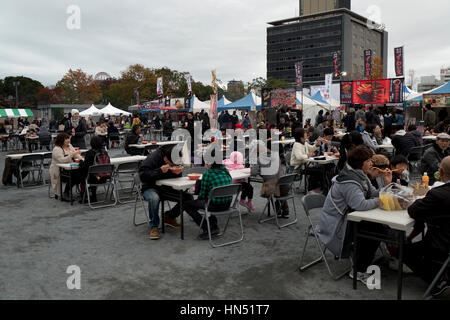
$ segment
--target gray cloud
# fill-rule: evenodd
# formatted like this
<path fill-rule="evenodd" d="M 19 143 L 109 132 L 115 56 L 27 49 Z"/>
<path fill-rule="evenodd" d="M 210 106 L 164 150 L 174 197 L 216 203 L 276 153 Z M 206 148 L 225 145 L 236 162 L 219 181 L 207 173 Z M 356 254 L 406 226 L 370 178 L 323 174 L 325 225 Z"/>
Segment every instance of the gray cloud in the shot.
<path fill-rule="evenodd" d="M 271 0 L 195 0 L 187 1 L 177 0 L 155 1 L 133 0 L 129 1 L 81 0 L 47 0 L 33 1 L 17 0 L 3 2 L 0 14 L 0 78 L 10 75 L 23 75 L 38 79 L 46 85 L 55 84 L 69 68 L 81 68 L 90 74 L 105 71 L 116 77 L 131 64 L 140 63 L 150 67 L 167 66 L 174 69 L 191 72 L 196 80 L 210 83 L 210 69 L 217 69 L 218 77 L 225 82 L 232 79 L 249 80 L 266 74 L 266 22 L 292 17 L 298 12 L 298 0 L 279 1 Z M 369 5 L 378 5 L 381 9 L 381 19 L 389 31 L 389 71 L 393 70 L 393 50 L 395 46 L 405 45 L 406 55 L 406 68 L 415 68 L 418 75 L 437 74 L 441 66 L 450 64 L 450 45 L 447 40 L 449 7 L 446 0 L 427 1 L 425 8 L 422 0 L 374 0 L 369 2 L 353 0 L 353 10 L 366 16 Z M 70 30 L 66 29 L 67 7 L 73 4 L 81 8 L 81 30 Z"/>

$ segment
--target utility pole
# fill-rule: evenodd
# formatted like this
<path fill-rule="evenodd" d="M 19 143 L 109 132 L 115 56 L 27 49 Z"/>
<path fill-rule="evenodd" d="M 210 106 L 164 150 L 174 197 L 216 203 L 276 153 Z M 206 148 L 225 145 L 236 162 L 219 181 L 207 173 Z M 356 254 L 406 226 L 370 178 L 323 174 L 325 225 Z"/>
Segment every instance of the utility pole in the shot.
<path fill-rule="evenodd" d="M 18 81 L 14 81 L 13 84 L 15 86 L 16 98 L 16 107 L 17 109 L 19 105 L 18 100 L 18 87 L 20 84 L 20 82 Z"/>

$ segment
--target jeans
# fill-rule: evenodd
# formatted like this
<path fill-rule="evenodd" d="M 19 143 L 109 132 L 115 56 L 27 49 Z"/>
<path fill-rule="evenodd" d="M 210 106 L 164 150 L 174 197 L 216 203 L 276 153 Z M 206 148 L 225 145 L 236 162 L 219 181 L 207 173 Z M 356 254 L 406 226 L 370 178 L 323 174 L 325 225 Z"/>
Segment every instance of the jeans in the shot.
<path fill-rule="evenodd" d="M 199 209 L 204 209 L 206 204 L 207 204 L 207 200 L 197 199 L 198 200 L 193 200 L 185 202 L 183 207 L 186 212 L 192 217 L 196 224 L 202 228 L 205 232 L 207 229 L 207 224 L 205 220 L 201 226 L 202 216 L 198 212 Z M 211 204 L 208 209 L 211 212 L 223 211 L 229 209 L 230 204 L 225 204 L 217 205 Z M 217 228 L 217 217 L 212 214 L 209 218 L 211 229 Z"/>
<path fill-rule="evenodd" d="M 148 206 L 150 223 L 150 228 L 158 228 L 160 224 L 159 211 L 160 198 L 158 192 L 154 189 L 147 189 L 143 194 L 143 198 L 148 202 Z"/>

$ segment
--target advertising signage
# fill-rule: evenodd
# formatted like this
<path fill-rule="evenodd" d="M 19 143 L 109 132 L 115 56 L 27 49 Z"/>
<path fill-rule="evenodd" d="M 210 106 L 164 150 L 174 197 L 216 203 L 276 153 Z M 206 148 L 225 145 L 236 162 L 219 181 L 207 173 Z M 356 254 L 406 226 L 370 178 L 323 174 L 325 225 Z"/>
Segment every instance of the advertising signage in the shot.
<path fill-rule="evenodd" d="M 284 108 L 297 108 L 296 97 L 296 87 L 286 87 L 284 88 L 262 89 L 262 108 L 277 108 L 275 109 Z"/>
<path fill-rule="evenodd" d="M 434 107 L 450 107 L 450 93 L 444 93 L 442 94 L 424 94 L 423 97 L 424 105 L 429 104 L 430 104 Z"/>
<path fill-rule="evenodd" d="M 404 79 L 398 78 L 394 79 L 363 80 L 345 82 L 341 82 L 341 104 L 399 104 L 404 102 L 403 95 Z"/>

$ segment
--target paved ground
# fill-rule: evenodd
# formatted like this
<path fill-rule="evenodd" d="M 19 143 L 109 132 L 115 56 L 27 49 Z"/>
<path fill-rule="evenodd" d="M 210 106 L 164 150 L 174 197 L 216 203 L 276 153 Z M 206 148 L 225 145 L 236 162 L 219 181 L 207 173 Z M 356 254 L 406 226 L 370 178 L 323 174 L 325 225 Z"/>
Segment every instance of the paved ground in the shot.
<path fill-rule="evenodd" d="M 300 221 L 295 225 L 279 231 L 272 223 L 259 224 L 256 219 L 264 206 L 262 199 L 255 202 L 259 212 L 244 216 L 245 240 L 239 244 L 223 248 L 211 249 L 207 241 L 196 240 L 198 229 L 186 214 L 185 241 L 180 240 L 178 230 L 171 229 L 158 241 L 149 240 L 147 226 L 134 227 L 132 223 L 132 205 L 121 205 L 113 208 L 93 211 L 75 202 L 74 206 L 48 198 L 47 187 L 42 187 L 24 190 L 0 185 L 0 299 L 266 299 L 294 300 L 311 299 L 396 299 L 396 273 L 382 265 L 382 290 L 371 291 L 360 285 L 358 291 L 352 290 L 352 282 L 347 276 L 339 281 L 331 280 L 323 264 L 301 273 L 296 269 L 305 238 L 305 216 L 298 199 L 296 206 Z M 426 288 L 426 284 L 414 276 L 406 275 L 404 279 L 404 299 L 420 299 Z M 66 286 L 67 275 L 66 270 L 69 265 L 78 265 L 81 269 L 81 290 L 68 290 Z M 316 250 L 312 242 L 306 253 L 307 260 L 315 257 Z M 4 167 L 5 152 L 0 154 L 0 168 Z M 255 186 L 255 194 L 259 194 L 259 187 Z M 115 156 L 122 153 L 115 151 Z"/>

